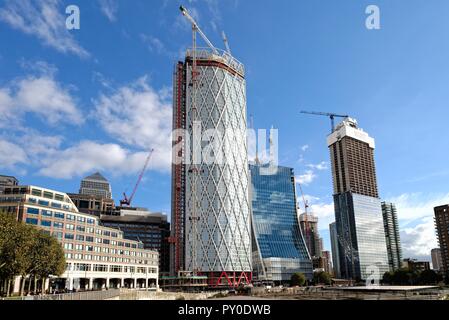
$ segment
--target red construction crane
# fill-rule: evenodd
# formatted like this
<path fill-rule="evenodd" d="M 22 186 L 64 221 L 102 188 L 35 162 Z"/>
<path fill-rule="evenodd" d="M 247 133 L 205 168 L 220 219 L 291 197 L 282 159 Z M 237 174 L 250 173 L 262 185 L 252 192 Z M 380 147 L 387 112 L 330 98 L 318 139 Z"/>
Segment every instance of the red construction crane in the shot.
<path fill-rule="evenodd" d="M 152 149 L 149 154 L 147 158 L 144 166 L 140 174 L 133 190 L 130 197 L 128 198 L 125 192 L 123 193 L 124 199 L 122 200 L 120 200 L 120 205 L 123 206 L 131 206 L 132 201 L 140 184 L 143 177 L 148 166 L 152 156 L 154 152 L 154 149 Z"/>

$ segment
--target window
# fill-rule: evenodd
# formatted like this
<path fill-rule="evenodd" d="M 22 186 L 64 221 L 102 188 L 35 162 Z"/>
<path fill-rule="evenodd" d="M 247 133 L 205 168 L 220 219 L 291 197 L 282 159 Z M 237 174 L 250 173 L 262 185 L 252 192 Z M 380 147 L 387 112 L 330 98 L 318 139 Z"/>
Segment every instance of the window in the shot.
<path fill-rule="evenodd" d="M 40 200 L 38 201 L 39 205 L 44 206 L 49 206 L 49 202 L 48 201 Z"/>
<path fill-rule="evenodd" d="M 58 219 L 64 219 L 65 217 L 64 213 L 56 212 L 55 211 L 54 217 Z"/>
<path fill-rule="evenodd" d="M 74 215 L 68 214 L 67 213 L 66 219 L 71 221 L 75 221 L 75 219 L 76 219 Z"/>
<path fill-rule="evenodd" d="M 27 208 L 27 213 L 29 214 L 38 215 L 39 213 L 39 209 L 33 208 Z"/>
<path fill-rule="evenodd" d="M 51 207 L 59 209 L 61 209 L 62 205 L 61 207 L 61 204 L 52 202 L 51 205 Z"/>
<path fill-rule="evenodd" d="M 37 203 L 37 199 L 33 198 L 29 198 L 28 201 L 30 203 L 36 204 Z"/>
<path fill-rule="evenodd" d="M 117 238 L 118 234 L 115 232 L 111 232 L 111 237 Z"/>
<path fill-rule="evenodd" d="M 110 273 L 111 272 L 122 272 L 122 268 L 121 266 L 113 265 L 110 267 L 111 269 Z"/>
<path fill-rule="evenodd" d="M 84 234 L 85 230 L 85 227 L 79 225 L 78 224 L 76 228 L 78 232 L 83 232 Z"/>
<path fill-rule="evenodd" d="M 52 222 L 47 220 L 42 220 L 41 222 L 41 226 L 46 227 L 50 227 L 52 226 Z"/>
<path fill-rule="evenodd" d="M 80 222 L 84 223 L 86 220 L 86 218 L 81 216 L 78 216 L 77 219 L 78 222 Z"/>
<path fill-rule="evenodd" d="M 66 224 L 66 229 L 72 231 L 76 230 L 75 229 L 75 226 L 72 224 Z"/>
<path fill-rule="evenodd" d="M 70 240 L 74 240 L 74 234 L 66 233 L 64 237 L 66 239 Z"/>
<path fill-rule="evenodd" d="M 109 245 L 110 244 L 110 240 L 106 239 L 103 239 L 103 243 Z"/>
<path fill-rule="evenodd" d="M 26 221 L 27 224 L 34 225 L 38 225 L 38 219 L 31 218 L 27 218 Z"/>
<path fill-rule="evenodd" d="M 94 228 L 91 227 L 87 227 L 86 230 L 87 233 L 89 233 L 93 234 L 94 232 Z"/>
<path fill-rule="evenodd" d="M 94 238 L 90 236 L 86 236 L 86 242 L 93 242 L 94 240 Z"/>
<path fill-rule="evenodd" d="M 64 227 L 64 223 L 58 222 L 54 222 L 53 226 L 54 228 L 63 229 Z"/>
<path fill-rule="evenodd" d="M 91 252 L 93 252 L 94 248 L 93 246 L 86 245 L 85 247 L 86 251 Z"/>
<path fill-rule="evenodd" d="M 73 244 L 69 243 L 65 243 L 67 244 L 64 244 L 64 249 L 67 250 L 73 250 Z"/>
<path fill-rule="evenodd" d="M 103 235 L 109 237 L 111 233 L 109 232 L 111 231 L 103 231 Z"/>
<path fill-rule="evenodd" d="M 41 215 L 44 216 L 48 217 L 52 217 L 53 215 L 52 211 L 44 210 L 42 210 Z"/>
<path fill-rule="evenodd" d="M 66 260 L 67 259 L 72 259 L 72 254 L 70 253 L 65 253 Z"/>
<path fill-rule="evenodd" d="M 81 244 L 77 244 L 75 247 L 75 249 L 79 251 L 83 251 L 84 250 L 84 246 Z"/>
<path fill-rule="evenodd" d="M 37 196 L 42 196 L 42 191 L 37 189 L 32 189 L 32 195 Z"/>
<path fill-rule="evenodd" d="M 63 237 L 63 233 L 61 232 L 53 232 L 53 236 L 57 238 L 59 240 L 61 240 Z"/>
<path fill-rule="evenodd" d="M 64 196 L 59 194 L 55 194 L 55 200 L 60 201 L 64 201 Z"/>
<path fill-rule="evenodd" d="M 106 265 L 94 265 L 93 267 L 93 271 L 98 272 L 107 272 L 108 270 L 108 266 Z"/>
<path fill-rule="evenodd" d="M 84 241 L 85 239 L 86 238 L 82 235 L 76 235 L 76 240 L 79 241 Z"/>
<path fill-rule="evenodd" d="M 95 220 L 93 219 L 87 219 L 87 223 L 90 224 L 94 224 L 95 222 Z"/>
<path fill-rule="evenodd" d="M 46 191 L 44 191 L 44 193 L 43 197 L 49 199 L 53 199 L 53 193 Z"/>

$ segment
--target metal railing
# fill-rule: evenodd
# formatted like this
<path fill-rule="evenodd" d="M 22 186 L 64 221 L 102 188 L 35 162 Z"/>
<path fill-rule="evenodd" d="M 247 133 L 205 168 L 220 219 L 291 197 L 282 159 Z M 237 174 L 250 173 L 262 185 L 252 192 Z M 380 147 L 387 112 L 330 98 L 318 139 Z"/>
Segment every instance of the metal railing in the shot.
<path fill-rule="evenodd" d="M 109 289 L 111 290 L 99 291 L 94 291 L 80 292 L 64 294 L 45 295 L 37 296 L 30 296 L 22 297 L 21 300 L 31 300 L 38 301 L 53 300 L 68 301 L 72 300 L 76 301 L 85 300 L 106 300 L 116 298 L 120 296 L 120 289 Z"/>
<path fill-rule="evenodd" d="M 220 49 L 216 48 L 218 55 L 214 53 L 211 48 L 197 48 L 196 53 L 197 59 L 202 60 L 214 59 L 228 65 L 243 76 L 245 75 L 245 68 L 243 64 L 238 60 L 234 57 L 225 51 Z M 193 49 L 189 48 L 186 54 L 187 57 L 193 57 Z"/>

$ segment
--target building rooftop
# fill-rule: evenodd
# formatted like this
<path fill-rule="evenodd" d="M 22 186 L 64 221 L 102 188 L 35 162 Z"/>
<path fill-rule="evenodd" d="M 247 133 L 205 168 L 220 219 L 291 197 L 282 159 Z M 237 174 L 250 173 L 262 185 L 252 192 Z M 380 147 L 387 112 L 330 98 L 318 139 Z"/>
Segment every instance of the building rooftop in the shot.
<path fill-rule="evenodd" d="M 108 182 L 108 180 L 98 172 L 95 173 L 83 179 L 84 180 L 100 181 L 104 182 Z"/>
<path fill-rule="evenodd" d="M 359 128 L 355 119 L 347 118 L 338 124 L 334 132 L 329 135 L 327 139 L 328 147 L 339 141 L 346 136 L 366 143 L 373 149 L 375 149 L 375 140 L 368 135 L 363 129 Z"/>

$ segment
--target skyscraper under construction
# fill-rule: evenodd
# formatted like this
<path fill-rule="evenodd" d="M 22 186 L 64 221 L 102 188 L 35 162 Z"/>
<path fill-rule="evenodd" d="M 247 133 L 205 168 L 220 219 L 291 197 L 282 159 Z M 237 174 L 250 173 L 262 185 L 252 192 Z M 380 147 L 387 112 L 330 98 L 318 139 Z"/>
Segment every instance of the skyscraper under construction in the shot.
<path fill-rule="evenodd" d="M 194 35 L 194 46 L 186 52 L 185 62 L 178 62 L 175 68 L 174 79 L 173 149 L 172 200 L 171 269 L 173 274 L 182 271 L 188 271 L 196 275 L 208 276 L 210 286 L 215 286 L 220 284 L 234 286 L 251 282 L 252 275 L 248 160 L 246 134 L 247 125 L 246 108 L 246 87 L 244 66 L 227 52 L 223 52 L 209 45 L 209 48 L 196 48 L 195 30 L 205 37 L 192 19 Z"/>
<path fill-rule="evenodd" d="M 381 278 L 383 274 L 389 270 L 387 251 L 381 205 L 378 192 L 374 158 L 375 141 L 365 132 L 359 128 L 355 120 L 346 117 L 327 138 L 330 151 L 332 166 L 336 223 L 338 243 L 338 248 L 341 277 L 351 279 L 361 279 L 365 280 L 378 271 L 377 275 Z"/>

